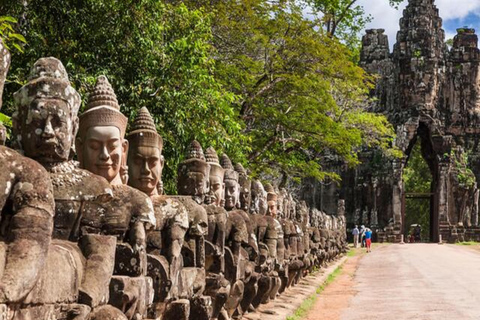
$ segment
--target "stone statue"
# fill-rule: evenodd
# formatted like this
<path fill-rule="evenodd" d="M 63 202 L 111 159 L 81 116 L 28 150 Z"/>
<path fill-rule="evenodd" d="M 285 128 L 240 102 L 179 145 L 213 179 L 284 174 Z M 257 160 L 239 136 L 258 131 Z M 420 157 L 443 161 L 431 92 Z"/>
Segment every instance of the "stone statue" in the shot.
<path fill-rule="evenodd" d="M 14 94 L 14 102 L 17 109 L 12 118 L 15 144 L 27 156 L 41 163 L 48 172 L 53 185 L 53 193 L 55 204 L 53 238 L 71 241 L 56 241 L 50 249 L 46 265 L 41 275 L 42 279 L 33 291 L 32 297 L 28 302 L 32 304 L 48 304 L 71 303 L 77 300 L 93 310 L 99 316 L 105 316 L 105 308 L 98 307 L 105 304 L 109 285 L 113 271 L 116 241 L 114 237 L 84 233 L 81 222 L 84 215 L 95 207 L 96 202 L 100 203 L 111 198 L 110 184 L 103 178 L 81 169 L 72 161 L 74 140 L 78 125 L 77 113 L 80 103 L 80 96 L 71 86 L 65 69 L 60 61 L 54 58 L 41 58 L 34 64 L 28 83 Z M 111 308 L 112 315 L 118 313 L 118 318 L 124 318 L 120 311 Z M 96 211 L 99 216 L 102 211 Z"/>
<path fill-rule="evenodd" d="M 223 208 L 224 202 L 224 177 L 225 171 L 219 163 L 218 156 L 214 148 L 210 147 L 205 152 L 206 161 L 210 165 L 209 180 L 209 189 L 208 194 L 205 200 L 206 204 L 204 206 L 208 215 L 208 224 L 209 228 L 206 240 L 206 253 L 207 286 L 206 290 L 207 294 L 211 296 L 213 301 L 213 305 L 212 318 L 215 319 L 219 317 L 220 313 L 227 314 L 223 307 L 227 300 L 230 289 L 230 282 L 224 277 L 225 271 L 225 242 L 227 218 L 227 211 Z"/>
<path fill-rule="evenodd" d="M 267 194 L 261 182 L 257 180 L 253 180 L 252 183 L 251 196 L 252 198 L 250 210 L 251 212 L 256 213 L 263 215 L 265 215 L 267 211 Z"/>
<path fill-rule="evenodd" d="M 143 107 L 139 111 L 132 125 L 132 131 L 126 136 L 130 146 L 128 156 L 129 184 L 149 196 L 153 202 L 156 221 L 155 227 L 147 232 L 148 275 L 154 279 L 154 303 L 150 315 L 154 317 L 164 315 L 165 319 L 189 319 L 190 301 L 181 298 L 182 289 L 182 278 L 183 260 L 181 252 L 188 227 L 188 215 L 185 206 L 174 198 L 162 195 L 160 190 L 164 159 L 162 155 L 163 140 L 156 130 L 155 124 L 147 108 Z"/>
<path fill-rule="evenodd" d="M 113 89 L 105 76 L 100 76 L 89 96 L 85 111 L 80 117 L 78 136 L 76 140 L 76 146 L 81 167 L 93 173 L 103 177 L 111 184 L 113 191 L 113 199 L 101 206 L 104 211 L 104 215 L 90 214 L 84 215 L 82 223 L 88 226 L 88 232 L 93 233 L 99 232 L 116 236 L 119 243 L 116 250 L 115 279 L 116 288 L 112 283 L 111 296 L 111 304 L 123 309 L 124 304 L 129 291 L 144 294 L 140 297 L 130 294 L 128 299 L 135 300 L 128 303 L 129 311 L 123 310 L 130 319 L 134 317 L 146 316 L 146 308 L 151 303 L 148 293 L 154 291 L 150 286 L 151 280 L 145 278 L 147 271 L 146 238 L 146 229 L 156 225 L 152 203 L 149 197 L 142 192 L 124 184 L 123 173 L 125 169 L 128 146 L 128 141 L 124 138 L 127 122 L 127 118 L 119 111 L 120 107 Z M 114 292 L 119 287 L 119 282 L 126 293 Z M 119 302 L 114 298 L 121 297 Z M 130 277 L 140 277 L 134 279 Z"/>
<path fill-rule="evenodd" d="M 240 174 L 239 175 L 239 197 L 240 209 L 246 212 L 249 212 L 250 207 L 252 198 L 251 193 L 251 188 L 252 182 L 248 177 L 247 172 L 242 165 L 243 164 L 238 163 L 236 164 L 235 165 L 235 171 Z"/>
<path fill-rule="evenodd" d="M 189 275 L 194 283 L 185 286 L 190 289 L 189 294 L 191 298 L 191 313 L 190 318 L 208 318 L 211 314 L 211 297 L 203 295 L 206 286 L 205 253 L 205 238 L 208 233 L 208 215 L 206 210 L 203 205 L 208 192 L 210 165 L 206 162 L 202 147 L 198 142 L 193 140 L 187 151 L 186 158 L 179 166 L 178 170 L 177 189 L 180 195 L 186 195 L 177 199 L 184 204 L 187 209 L 189 220 L 189 228 L 185 238 L 182 252 L 184 259 L 184 265 L 191 268 Z M 195 278 L 191 276 L 196 274 Z"/>

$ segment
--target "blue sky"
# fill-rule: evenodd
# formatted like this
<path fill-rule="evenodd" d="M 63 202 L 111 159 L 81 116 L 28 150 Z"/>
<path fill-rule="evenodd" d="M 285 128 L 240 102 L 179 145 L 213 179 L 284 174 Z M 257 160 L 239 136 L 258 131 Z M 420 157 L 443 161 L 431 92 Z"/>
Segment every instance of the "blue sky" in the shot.
<path fill-rule="evenodd" d="M 456 29 L 462 27 L 467 26 L 475 28 L 480 36 L 480 0 L 436 0 L 435 3 L 443 20 L 443 27 L 446 33 L 446 39 L 451 38 L 456 34 Z M 399 20 L 402 15 L 403 10 L 407 4 L 408 0 L 401 4 L 398 11 L 388 5 L 388 0 L 359 0 L 359 4 L 363 6 L 367 14 L 372 15 L 373 21 L 367 25 L 367 28 L 384 28 L 389 37 L 390 47 L 392 48 L 395 42 L 396 34 L 399 28 Z"/>

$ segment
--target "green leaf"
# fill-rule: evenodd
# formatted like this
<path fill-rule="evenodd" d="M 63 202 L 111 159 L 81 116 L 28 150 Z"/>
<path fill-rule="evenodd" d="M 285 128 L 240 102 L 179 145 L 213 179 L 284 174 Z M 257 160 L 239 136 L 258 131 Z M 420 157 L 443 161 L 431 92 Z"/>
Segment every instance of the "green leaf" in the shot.
<path fill-rule="evenodd" d="M 16 33 L 13 33 L 9 34 L 10 39 L 11 38 L 14 38 L 24 43 L 26 43 L 26 40 L 23 35 Z"/>

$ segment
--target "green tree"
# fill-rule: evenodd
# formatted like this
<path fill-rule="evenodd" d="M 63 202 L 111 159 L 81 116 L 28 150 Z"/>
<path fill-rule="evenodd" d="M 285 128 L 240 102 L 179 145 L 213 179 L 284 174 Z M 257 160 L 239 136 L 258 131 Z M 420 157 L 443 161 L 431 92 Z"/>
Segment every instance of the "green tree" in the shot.
<path fill-rule="evenodd" d="M 362 5 L 358 4 L 359 0 L 306 0 L 305 2 L 313 9 L 313 13 L 319 20 L 322 26 L 329 36 L 339 38 L 352 49 L 356 49 L 359 44 L 359 33 L 364 30 L 366 24 L 372 20 L 371 16 L 366 14 Z M 382 0 L 384 1 L 388 1 L 391 6 L 396 7 L 405 0 Z"/>
<path fill-rule="evenodd" d="M 362 146 L 380 146 L 388 150 L 394 132 L 384 117 L 366 112 L 366 97 L 372 81 L 364 71 L 352 62 L 351 51 L 336 38 L 329 36 L 317 21 L 311 21 L 305 18 L 301 7 L 291 1 L 274 2 L 258 0 L 232 0 L 217 2 L 205 1 L 191 1 L 192 7 L 206 7 L 207 12 L 213 12 L 213 43 L 216 49 L 217 78 L 227 88 L 241 98 L 236 102 L 236 109 L 245 126 L 244 132 L 252 142 L 252 148 L 247 157 L 255 173 L 287 174 L 294 177 L 312 176 L 322 180 L 326 175 L 339 177 L 322 167 L 325 157 L 337 156 L 350 166 L 358 165 L 358 152 Z"/>
<path fill-rule="evenodd" d="M 17 20 L 12 17 L 8 16 L 0 16 L 0 38 L 6 49 L 10 51 L 12 47 L 19 52 L 24 52 L 22 47 L 26 41 L 23 35 L 17 33 L 15 29 L 17 22 Z M 8 116 L 0 112 L 0 123 L 7 127 L 7 134 L 8 136 L 11 126 L 11 118 Z M 0 101 L 0 109 L 1 107 L 2 101 Z"/>
<path fill-rule="evenodd" d="M 85 100 L 87 91 L 94 83 L 96 76 L 103 74 L 108 76 L 118 97 L 123 112 L 132 119 L 141 107 L 146 106 L 152 113 L 165 142 L 164 151 L 166 162 L 164 177 L 166 192 L 175 193 L 176 170 L 191 139 L 198 139 L 205 147 L 211 145 L 220 150 L 225 150 L 237 160 L 241 160 L 243 137 L 240 133 L 241 124 L 232 105 L 237 96 L 223 88 L 213 76 L 215 69 L 210 19 L 209 15 L 199 10 L 190 10 L 183 4 L 174 5 L 155 0 L 123 1 L 112 0 L 39 0 L 26 2 L 26 6 L 16 1 L 0 3 L 0 11 L 19 17 L 28 41 L 24 55 L 14 55 L 10 76 L 14 81 L 6 85 L 6 112 L 12 113 L 12 93 L 25 83 L 31 66 L 41 56 L 55 56 L 63 62 L 74 85 Z"/>

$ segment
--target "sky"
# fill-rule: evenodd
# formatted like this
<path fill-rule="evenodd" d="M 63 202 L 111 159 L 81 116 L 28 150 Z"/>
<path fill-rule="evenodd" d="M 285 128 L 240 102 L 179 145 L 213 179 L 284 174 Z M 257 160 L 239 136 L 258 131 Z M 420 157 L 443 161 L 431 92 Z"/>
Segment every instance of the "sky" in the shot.
<path fill-rule="evenodd" d="M 466 26 L 475 28 L 478 34 L 480 34 L 480 0 L 435 0 L 435 3 L 443 20 L 443 28 L 446 33 L 446 39 L 452 38 L 456 33 L 456 29 Z M 388 0 L 359 0 L 358 4 L 363 6 L 366 13 L 371 15 L 374 20 L 367 25 L 367 29 L 374 28 L 383 28 L 388 36 L 390 47 L 393 48 L 393 45 L 396 41 L 396 34 L 399 29 L 399 20 L 402 16 L 403 9 L 407 6 L 408 0 L 404 1 L 397 10 L 389 6 Z"/>

